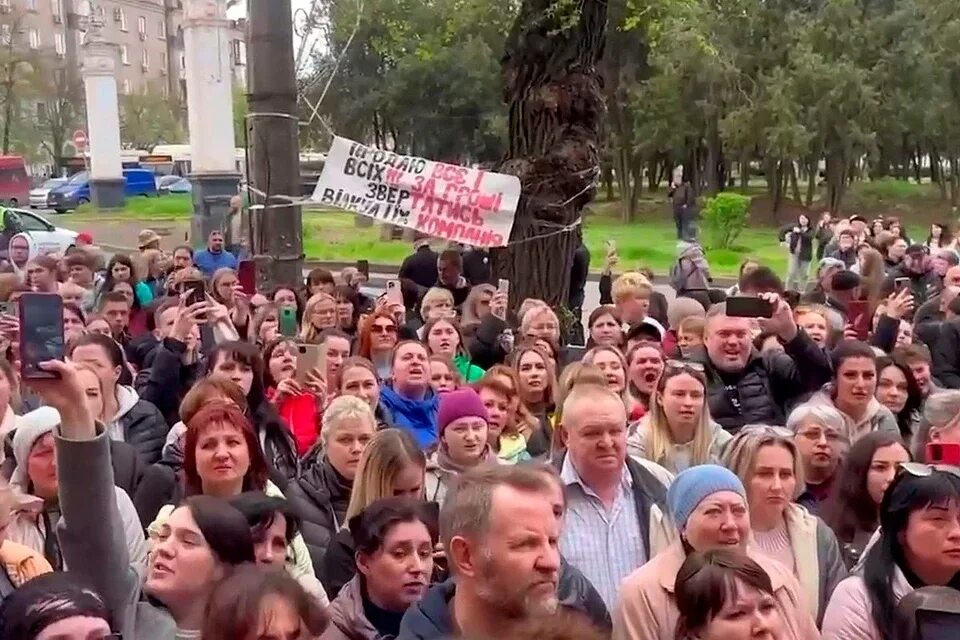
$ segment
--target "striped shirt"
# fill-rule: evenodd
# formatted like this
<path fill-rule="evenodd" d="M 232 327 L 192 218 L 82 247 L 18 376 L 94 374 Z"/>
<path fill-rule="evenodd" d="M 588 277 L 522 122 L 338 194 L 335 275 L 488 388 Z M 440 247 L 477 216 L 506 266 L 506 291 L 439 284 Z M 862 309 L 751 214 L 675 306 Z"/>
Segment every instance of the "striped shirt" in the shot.
<path fill-rule="evenodd" d="M 622 580 L 647 561 L 633 490 L 632 479 L 625 464 L 617 494 L 611 509 L 607 510 L 598 496 L 582 481 L 568 454 L 562 465 L 560 476 L 565 488 L 567 503 L 564 525 L 560 541 L 560 549 L 566 560 L 580 570 L 599 592 L 609 611 L 613 612 Z"/>

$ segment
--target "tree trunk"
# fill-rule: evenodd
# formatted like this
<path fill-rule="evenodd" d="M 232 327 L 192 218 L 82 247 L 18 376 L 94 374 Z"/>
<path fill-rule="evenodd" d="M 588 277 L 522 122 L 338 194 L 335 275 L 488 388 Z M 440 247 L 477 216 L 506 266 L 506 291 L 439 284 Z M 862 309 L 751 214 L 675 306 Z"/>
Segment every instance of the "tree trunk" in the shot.
<path fill-rule="evenodd" d="M 520 177 L 522 192 L 509 247 L 493 251 L 494 273 L 511 281 L 511 304 L 529 297 L 541 299 L 556 309 L 567 304 L 574 252 L 582 240 L 582 225 L 573 226 L 570 231 L 557 231 L 577 222 L 593 196 L 592 184 L 598 174 L 602 124 L 605 107 L 598 64 L 604 49 L 608 3 L 597 0 L 569 3 L 554 0 L 524 0 L 507 41 L 502 67 L 505 101 L 508 106 L 508 155 L 498 170 Z"/>
<path fill-rule="evenodd" d="M 10 151 L 10 140 L 13 116 L 14 98 L 15 100 L 13 89 L 14 83 L 12 77 L 8 77 L 5 89 L 4 112 L 4 119 L 2 139 L 2 154 L 7 155 Z M 13 76 L 13 72 L 9 75 Z"/>
<path fill-rule="evenodd" d="M 841 153 L 837 152 L 829 152 L 826 158 L 826 170 L 828 197 L 828 210 L 835 214 L 839 214 L 846 187 L 846 174 L 847 166 Z"/>
<path fill-rule="evenodd" d="M 798 204 L 802 201 L 797 173 L 796 164 L 791 160 L 788 166 L 788 176 L 793 198 Z"/>
<path fill-rule="evenodd" d="M 605 163 L 602 176 L 602 181 L 604 185 L 606 193 L 606 201 L 611 202 L 615 199 L 613 180 L 614 180 L 613 169 L 610 163 Z"/>
<path fill-rule="evenodd" d="M 811 160 L 808 164 L 807 186 L 806 193 L 806 197 L 804 202 L 806 207 L 811 207 L 815 196 L 818 174 L 818 157 Z"/>
<path fill-rule="evenodd" d="M 741 155 L 739 163 L 740 171 L 740 187 L 744 192 L 748 189 L 751 171 L 750 160 L 750 156 L 748 152 L 744 151 Z"/>
<path fill-rule="evenodd" d="M 706 138 L 705 167 L 704 181 L 707 193 L 711 195 L 718 193 L 722 188 L 722 177 L 720 169 L 720 165 L 722 161 L 722 143 L 719 136 L 718 125 L 715 118 L 712 118 L 708 125 L 708 130 Z"/>

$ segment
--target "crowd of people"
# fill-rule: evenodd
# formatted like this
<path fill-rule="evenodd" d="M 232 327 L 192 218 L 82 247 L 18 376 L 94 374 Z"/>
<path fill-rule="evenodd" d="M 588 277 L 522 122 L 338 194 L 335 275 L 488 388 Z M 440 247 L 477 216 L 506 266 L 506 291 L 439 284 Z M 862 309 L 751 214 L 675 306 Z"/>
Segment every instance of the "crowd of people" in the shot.
<path fill-rule="evenodd" d="M 602 305 L 589 312 L 581 345 L 551 306 L 539 299 L 516 300 L 515 313 L 483 250 L 451 248 L 438 252 L 421 239 L 384 296 L 369 295 L 362 269 L 312 270 L 303 282 L 255 292 L 241 284 L 243 266 L 214 231 L 201 252 L 184 245 L 164 252 L 159 235 L 144 230 L 137 254 L 104 256 L 89 237 L 65 256 L 28 256 L 12 246 L 0 283 L 0 303 L 14 303 L 27 291 L 61 295 L 66 358 L 42 363 L 50 378 L 21 379 L 19 323 L 9 304 L 0 320 L 0 432 L 0 637 L 5 640 L 224 639 L 422 640 L 503 638 L 653 640 L 913 640 L 917 609 L 931 590 L 960 590 L 960 265 L 945 226 L 923 246 L 908 243 L 899 224 L 878 230 L 856 217 L 822 221 L 814 232 L 804 217 L 783 236 L 795 255 L 786 284 L 767 265 L 747 260 L 732 291 L 716 290 L 695 236 L 680 241 L 674 299 L 653 288 L 651 273 L 619 272 L 615 250 L 607 254 L 599 285 Z M 571 275 L 570 308 L 583 306 L 590 255 L 581 245 Z M 823 246 L 813 283 L 804 287 L 812 236 Z M 754 298 L 766 312 L 735 311 L 742 298 Z"/>

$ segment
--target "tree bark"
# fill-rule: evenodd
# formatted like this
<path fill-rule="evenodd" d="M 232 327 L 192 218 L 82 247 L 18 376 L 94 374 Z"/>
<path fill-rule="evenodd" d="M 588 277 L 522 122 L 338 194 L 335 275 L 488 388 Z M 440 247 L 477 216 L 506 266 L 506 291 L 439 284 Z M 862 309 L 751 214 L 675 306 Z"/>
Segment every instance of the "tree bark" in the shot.
<path fill-rule="evenodd" d="M 593 196 L 600 162 L 599 154 L 605 105 L 598 63 L 604 50 L 607 18 L 607 1 L 596 0 L 568 3 L 555 0 L 524 0 L 507 42 L 502 68 L 505 100 L 509 113 L 508 154 L 498 170 L 520 177 L 522 192 L 509 247 L 493 251 L 494 273 L 511 281 L 510 293 L 513 306 L 528 297 L 539 298 L 556 308 L 567 304 L 573 255 L 582 238 L 582 225 L 574 225 Z"/>
<path fill-rule="evenodd" d="M 837 152 L 829 152 L 826 158 L 826 172 L 828 196 L 828 210 L 835 214 L 839 214 L 846 187 L 847 179 L 846 173 L 847 169 L 846 163 L 841 153 Z"/>

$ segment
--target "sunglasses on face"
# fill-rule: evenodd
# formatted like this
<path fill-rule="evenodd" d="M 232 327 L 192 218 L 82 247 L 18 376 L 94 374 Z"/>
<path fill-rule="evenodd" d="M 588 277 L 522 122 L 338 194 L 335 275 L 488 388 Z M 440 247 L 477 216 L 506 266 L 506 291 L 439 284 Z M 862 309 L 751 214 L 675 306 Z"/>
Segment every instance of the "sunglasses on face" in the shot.
<path fill-rule="evenodd" d="M 381 334 L 388 333 L 392 334 L 397 332 L 397 327 L 393 325 L 372 325 L 371 332 Z"/>

